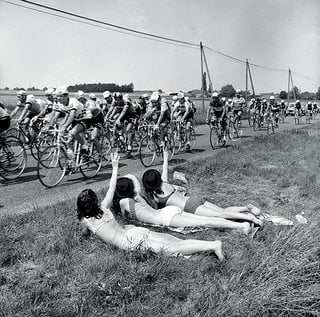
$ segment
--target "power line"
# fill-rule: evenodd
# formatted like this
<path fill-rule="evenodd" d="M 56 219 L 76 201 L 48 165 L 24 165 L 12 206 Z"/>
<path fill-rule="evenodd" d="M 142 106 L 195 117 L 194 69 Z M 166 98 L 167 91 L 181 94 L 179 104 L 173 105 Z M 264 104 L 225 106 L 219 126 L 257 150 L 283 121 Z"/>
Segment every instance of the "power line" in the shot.
<path fill-rule="evenodd" d="M 0 0 L 1 1 L 11 5 L 17 6 L 23 8 L 52 16 L 76 22 L 87 25 L 93 26 L 98 28 L 105 29 L 119 33 L 120 33 L 140 38 L 142 38 L 158 42 L 161 42 L 166 44 L 175 45 L 198 50 L 198 47 L 184 45 L 184 44 L 170 42 L 163 40 L 158 39 L 131 33 L 115 29 L 114 29 L 110 27 L 103 26 L 92 23 L 79 20 L 72 18 L 67 17 L 57 14 L 37 9 L 22 5 L 14 3 L 4 0 Z"/>
<path fill-rule="evenodd" d="M 20 7 L 42 13 L 61 18 L 76 22 L 93 26 L 100 28 L 109 30 L 124 34 L 155 41 L 162 42 L 168 44 L 178 45 L 189 48 L 198 49 L 199 45 L 195 43 L 180 40 L 150 33 L 144 32 L 99 20 L 67 11 L 55 8 L 30 1 L 26 0 L 17 0 L 38 7 L 67 15 L 84 20 L 91 21 L 87 22 L 71 18 L 41 10 L 21 5 L 5 0 L 0 0 L 3 2 Z M 240 59 L 225 53 L 219 51 L 212 48 L 208 46 L 203 46 L 209 53 L 218 55 L 232 60 L 241 63 L 245 65 L 246 61 Z M 286 72 L 289 70 L 285 69 L 273 68 L 253 63 L 250 63 L 251 66 L 271 71 Z M 293 72 L 298 76 L 317 82 L 313 79 L 303 75 Z M 99 24 L 105 25 L 103 26 L 97 24 Z"/>
<path fill-rule="evenodd" d="M 46 9 L 61 13 L 75 17 L 87 20 L 93 22 L 109 26 L 115 28 L 145 36 L 173 42 L 183 44 L 185 45 L 196 46 L 198 47 L 198 44 L 193 43 L 179 40 L 166 37 L 153 34 L 136 30 L 129 28 L 121 26 L 103 21 L 91 18 L 73 13 L 66 11 L 47 6 L 36 3 L 31 1 L 25 0 L 19 0 L 19 1 L 36 6 Z"/>

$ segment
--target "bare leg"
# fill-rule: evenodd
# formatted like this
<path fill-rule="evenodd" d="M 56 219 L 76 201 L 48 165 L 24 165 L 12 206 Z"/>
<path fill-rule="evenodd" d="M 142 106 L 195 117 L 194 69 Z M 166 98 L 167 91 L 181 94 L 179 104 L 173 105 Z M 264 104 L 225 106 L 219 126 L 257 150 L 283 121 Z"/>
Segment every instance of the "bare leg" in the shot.
<path fill-rule="evenodd" d="M 182 214 L 177 214 L 171 219 L 170 226 L 175 227 L 191 227 L 195 226 L 208 227 L 226 229 L 239 229 L 246 234 L 248 234 L 250 230 L 250 226 L 248 222 L 240 223 L 232 221 L 225 219 L 213 217 L 207 217 L 195 215 L 183 212 Z"/>
<path fill-rule="evenodd" d="M 207 205 L 207 207 L 205 204 L 198 207 L 195 213 L 195 215 L 210 217 L 216 217 L 226 219 L 234 219 L 253 222 L 254 223 L 260 226 L 262 225 L 262 221 L 257 218 L 252 214 L 247 212 L 240 212 L 239 208 L 241 211 L 248 210 L 248 208 L 246 207 L 231 207 L 224 209 L 217 207 L 219 208 L 212 208 Z"/>
<path fill-rule="evenodd" d="M 215 253 L 221 262 L 224 258 L 222 250 L 222 244 L 220 240 L 212 241 L 196 240 L 192 239 L 184 240 L 174 237 L 168 234 L 164 234 L 155 232 L 150 232 L 149 236 L 148 243 L 153 251 L 158 252 L 163 251 L 171 255 L 177 253 L 184 255 L 188 255 L 201 252 L 211 251 Z"/>
<path fill-rule="evenodd" d="M 260 208 L 254 206 L 250 204 L 249 204 L 246 206 L 233 206 L 225 208 L 218 207 L 218 206 L 210 202 L 206 201 L 203 205 L 213 209 L 214 210 L 238 212 L 239 213 L 244 212 L 248 212 L 256 216 L 261 214 L 261 212 Z"/>

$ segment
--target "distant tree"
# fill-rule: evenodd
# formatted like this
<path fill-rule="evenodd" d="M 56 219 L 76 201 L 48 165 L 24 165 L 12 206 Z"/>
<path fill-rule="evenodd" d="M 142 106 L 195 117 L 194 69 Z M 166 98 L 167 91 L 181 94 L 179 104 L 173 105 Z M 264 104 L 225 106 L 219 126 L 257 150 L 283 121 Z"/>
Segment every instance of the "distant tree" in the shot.
<path fill-rule="evenodd" d="M 280 90 L 279 97 L 281 99 L 287 99 L 288 93 L 287 92 L 282 90 L 281 92 Z"/>
<path fill-rule="evenodd" d="M 4 90 L 9 90 L 10 88 L 9 87 L 5 87 Z"/>
<path fill-rule="evenodd" d="M 85 83 L 83 84 L 77 84 L 72 86 L 68 86 L 68 90 L 71 92 L 75 92 L 79 90 L 81 90 L 87 93 L 92 92 L 102 92 L 107 90 L 113 92 L 117 91 L 120 92 L 133 92 L 134 86 L 132 82 L 128 85 L 121 85 L 121 86 L 114 83 Z"/>
<path fill-rule="evenodd" d="M 290 99 L 293 99 L 295 97 L 297 99 L 299 99 L 300 91 L 297 86 L 294 86 L 290 92 L 289 97 L 290 95 Z"/>
<path fill-rule="evenodd" d="M 226 84 L 228 85 L 222 86 L 220 93 L 220 94 L 222 97 L 231 98 L 235 96 L 236 91 L 232 85 L 230 84 Z"/>
<path fill-rule="evenodd" d="M 46 91 L 48 88 L 47 87 L 43 87 L 42 91 Z"/>
<path fill-rule="evenodd" d="M 307 91 L 305 92 L 300 93 L 300 94 L 299 98 L 303 100 L 314 100 L 315 98 L 315 93 L 312 93 Z"/>
<path fill-rule="evenodd" d="M 320 87 L 318 87 L 318 91 L 316 93 L 316 99 L 319 100 L 320 100 Z"/>

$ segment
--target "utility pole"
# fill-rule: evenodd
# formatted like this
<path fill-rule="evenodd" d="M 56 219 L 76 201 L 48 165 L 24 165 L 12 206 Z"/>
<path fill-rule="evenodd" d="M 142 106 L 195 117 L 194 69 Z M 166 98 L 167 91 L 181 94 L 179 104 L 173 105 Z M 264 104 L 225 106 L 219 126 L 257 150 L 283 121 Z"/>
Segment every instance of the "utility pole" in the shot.
<path fill-rule="evenodd" d="M 249 62 L 248 62 L 247 66 L 250 80 L 252 92 L 253 92 L 253 96 L 255 97 L 255 92 L 254 88 L 253 81 L 251 73 L 250 66 Z"/>
<path fill-rule="evenodd" d="M 288 87 L 287 102 L 287 106 L 289 106 L 290 96 L 289 98 L 290 90 L 290 77 L 291 71 L 289 67 L 288 74 Z"/>
<path fill-rule="evenodd" d="M 248 61 L 246 58 L 246 83 L 245 98 L 245 103 L 247 107 L 248 93 Z"/>
<path fill-rule="evenodd" d="M 201 62 L 201 83 L 202 99 L 202 109 L 204 112 L 204 93 L 203 72 L 203 47 L 202 42 L 200 42 L 200 46 Z"/>

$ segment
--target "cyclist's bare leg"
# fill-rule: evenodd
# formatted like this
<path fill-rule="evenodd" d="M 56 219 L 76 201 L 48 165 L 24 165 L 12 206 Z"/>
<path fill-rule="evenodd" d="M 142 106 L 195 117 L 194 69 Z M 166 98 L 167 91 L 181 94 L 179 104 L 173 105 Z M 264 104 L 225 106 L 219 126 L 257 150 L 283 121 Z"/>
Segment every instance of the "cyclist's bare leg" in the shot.
<path fill-rule="evenodd" d="M 132 150 L 132 133 L 133 125 L 130 121 L 127 125 L 126 129 L 127 139 L 127 150 L 130 151 Z"/>
<path fill-rule="evenodd" d="M 98 137 L 100 129 L 98 127 L 94 127 L 92 131 L 91 132 L 91 141 L 93 142 L 99 153 L 101 152 L 101 148 L 100 143 Z"/>
<path fill-rule="evenodd" d="M 81 145 L 84 145 L 84 138 L 79 134 L 85 131 L 84 127 L 82 124 L 78 124 L 70 131 L 67 142 L 67 147 L 72 150 L 73 150 L 73 146 L 72 142 L 73 140 L 77 140 Z"/>

